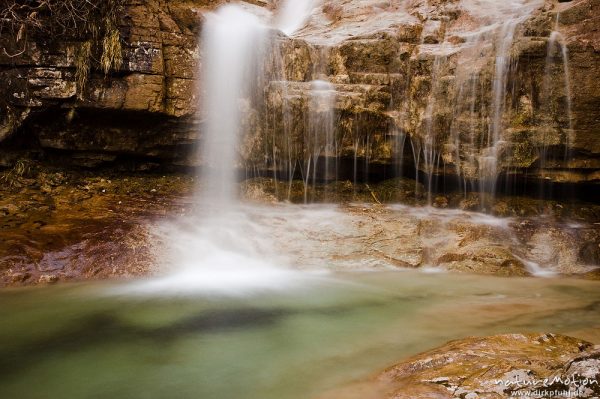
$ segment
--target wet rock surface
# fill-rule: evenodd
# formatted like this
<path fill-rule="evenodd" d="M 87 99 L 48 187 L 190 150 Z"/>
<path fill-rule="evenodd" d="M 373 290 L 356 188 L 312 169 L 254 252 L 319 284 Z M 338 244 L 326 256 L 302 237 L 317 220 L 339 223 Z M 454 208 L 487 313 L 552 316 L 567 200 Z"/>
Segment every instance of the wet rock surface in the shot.
<path fill-rule="evenodd" d="M 414 357 L 390 368 L 377 377 L 377 381 L 385 386 L 379 394 L 367 397 L 376 398 L 500 398 L 529 395 L 552 398 L 565 397 L 567 392 L 579 398 L 592 398 L 600 395 L 600 389 L 597 382 L 600 377 L 600 348 L 588 342 L 574 338 L 551 334 L 509 334 L 482 338 L 469 338 L 451 342 L 441 347 Z"/>
<path fill-rule="evenodd" d="M 347 181 L 328 184 L 306 185 L 302 181 L 284 182 L 262 178 L 247 180 L 241 184 L 241 193 L 248 201 L 278 207 L 278 201 L 315 204 L 324 203 L 326 210 L 318 221 L 305 225 L 299 220 L 297 224 L 278 223 L 276 219 L 264 222 L 273 226 L 271 234 L 283 252 L 293 254 L 294 263 L 300 267 L 318 267 L 324 263 L 332 268 L 342 270 L 368 268 L 421 268 L 432 271 L 447 271 L 505 276 L 554 275 L 572 275 L 597 280 L 596 253 L 600 243 L 600 208 L 593 203 L 538 200 L 526 197 L 502 197 L 481 199 L 477 194 L 462 194 L 438 195 L 433 206 L 427 206 L 427 196 L 422 185 L 410 179 L 394 179 L 375 184 L 353 184 Z M 490 205 L 490 214 L 481 213 L 484 202 Z"/>
<path fill-rule="evenodd" d="M 498 217 L 476 212 L 466 204 L 463 210 L 444 207 L 459 201 L 451 196 L 437 198 L 437 207 L 427 207 L 424 194 L 415 202 L 415 192 L 422 193 L 422 188 L 414 180 L 393 180 L 371 185 L 353 184 L 349 182 L 310 186 L 306 191 L 303 181 L 279 182 L 270 179 L 252 179 L 240 183 L 240 192 L 248 207 L 247 212 L 293 267 L 340 270 L 420 268 L 431 271 L 447 271 L 505 276 L 569 275 L 598 280 L 600 232 L 600 209 L 593 204 L 555 203 L 510 197 L 497 199 Z M 196 212 L 197 205 L 191 198 L 198 186 L 193 177 L 181 174 L 158 175 L 109 172 L 102 174 L 60 169 L 21 159 L 14 167 L 3 172 L 0 201 L 0 280 L 3 285 L 51 284 L 55 282 L 152 274 L 159 263 L 156 256 L 162 245 L 160 238 L 153 233 L 156 224 Z M 297 204 L 288 204 L 290 189 Z"/>
<path fill-rule="evenodd" d="M 133 276 L 152 273 L 156 265 L 155 250 L 148 227 L 150 221 L 179 212 L 180 208 L 174 209 L 174 196 L 180 197 L 191 186 L 182 182 L 190 177 L 135 176 L 108 174 L 103 177 L 72 171 L 42 168 L 34 164 L 23 164 L 19 170 L 14 169 L 1 173 L 0 202 L 0 285 L 17 285 L 50 284 L 58 282 Z"/>

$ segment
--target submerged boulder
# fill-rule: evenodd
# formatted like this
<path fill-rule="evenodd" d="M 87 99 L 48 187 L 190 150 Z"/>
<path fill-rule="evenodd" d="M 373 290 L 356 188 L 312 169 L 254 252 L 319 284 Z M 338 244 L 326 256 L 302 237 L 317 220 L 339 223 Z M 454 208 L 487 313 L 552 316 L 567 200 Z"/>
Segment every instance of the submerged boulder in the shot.
<path fill-rule="evenodd" d="M 480 338 L 468 338 L 449 342 L 443 346 L 415 356 L 389 368 L 371 380 L 322 396 L 322 398 L 353 397 L 352 392 L 364 392 L 362 397 L 372 399 L 406 399 L 429 398 L 443 399 L 460 398 L 464 399 L 522 397 L 560 398 L 564 397 L 595 398 L 600 394 L 600 347 L 579 339 L 555 334 L 507 334 Z"/>
<path fill-rule="evenodd" d="M 551 334 L 510 334 L 481 338 L 470 338 L 451 342 L 446 345 L 408 360 L 390 368 L 379 376 L 379 380 L 388 382 L 396 387 L 391 395 L 385 397 L 401 399 L 408 398 L 440 397 L 449 398 L 496 398 L 531 395 L 535 396 L 534 392 L 542 392 L 542 397 L 565 397 L 564 392 L 571 392 L 579 398 L 593 398 L 600 394 L 598 382 L 600 378 L 600 348 L 590 343 L 574 338 Z"/>

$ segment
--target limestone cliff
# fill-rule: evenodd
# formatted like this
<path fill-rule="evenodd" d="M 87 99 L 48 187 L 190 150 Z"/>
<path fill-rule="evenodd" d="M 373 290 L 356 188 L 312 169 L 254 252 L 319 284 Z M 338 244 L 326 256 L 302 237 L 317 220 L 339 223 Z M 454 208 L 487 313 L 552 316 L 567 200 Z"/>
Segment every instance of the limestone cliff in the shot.
<path fill-rule="evenodd" d="M 333 157 L 370 168 L 399 166 L 430 176 L 448 176 L 467 185 L 497 174 L 525 176 L 560 182 L 597 182 L 600 178 L 600 6 L 599 0 L 576 0 L 569 2 L 531 1 L 529 7 L 510 15 L 515 24 L 507 24 L 501 7 L 494 19 L 480 11 L 471 0 L 459 0 L 389 2 L 348 0 L 326 3 L 316 10 L 308 24 L 291 39 L 274 31 L 260 101 L 251 102 L 248 133 L 240 150 L 247 169 L 267 171 L 306 161 L 310 156 Z M 198 40 L 204 13 L 222 2 L 217 0 L 128 0 L 119 21 L 124 63 L 106 75 L 94 64 L 84 91 L 76 83 L 76 55 L 83 42 L 33 38 L 27 45 L 27 51 L 14 57 L 19 47 L 7 37 L 0 38 L 4 50 L 0 56 L 0 140 L 15 141 L 27 136 L 26 145 L 38 145 L 46 155 L 55 154 L 88 167 L 129 158 L 143 163 L 193 165 L 193 147 L 202 135 L 202 120 L 196 116 L 200 101 L 197 91 L 202 53 Z M 329 80 L 335 89 L 335 153 L 310 148 L 306 119 L 312 79 Z M 271 2 L 254 1 L 252 7 L 269 7 Z M 5 151 L 0 161 L 10 162 L 11 152 Z M 498 71 L 499 58 L 507 65 Z"/>

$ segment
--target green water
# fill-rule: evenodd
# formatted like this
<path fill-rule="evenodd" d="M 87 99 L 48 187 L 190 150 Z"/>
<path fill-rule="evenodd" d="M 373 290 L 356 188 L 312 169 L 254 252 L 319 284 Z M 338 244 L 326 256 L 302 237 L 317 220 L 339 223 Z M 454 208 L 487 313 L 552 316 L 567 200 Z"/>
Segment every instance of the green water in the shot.
<path fill-rule="evenodd" d="M 591 331 L 600 326 L 600 283 L 561 279 L 508 279 L 474 276 L 398 272 L 338 275 L 313 280 L 282 292 L 257 294 L 236 298 L 205 297 L 201 296 L 161 297 L 114 295 L 111 284 L 93 284 L 1 291 L 0 299 L 0 398 L 174 398 L 257 399 L 308 398 L 367 376 L 406 357 L 460 337 L 510 332 L 543 332 L 568 333 Z"/>

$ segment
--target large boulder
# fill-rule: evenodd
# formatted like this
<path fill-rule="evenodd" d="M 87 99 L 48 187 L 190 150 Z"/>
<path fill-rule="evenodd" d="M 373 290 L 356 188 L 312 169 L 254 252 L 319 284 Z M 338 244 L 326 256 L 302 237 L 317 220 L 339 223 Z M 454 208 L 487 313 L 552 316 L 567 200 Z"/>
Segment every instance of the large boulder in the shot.
<path fill-rule="evenodd" d="M 472 399 L 481 398 L 533 397 L 557 398 L 561 397 L 594 398 L 600 394 L 600 348 L 580 339 L 552 334 L 507 334 L 480 338 L 468 338 L 450 342 L 443 346 L 413 357 L 389 368 L 370 382 L 357 384 L 345 390 L 336 391 L 321 398 L 349 397 L 350 392 L 364 392 L 364 396 L 371 399 L 460 398 Z"/>

